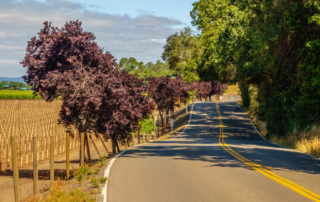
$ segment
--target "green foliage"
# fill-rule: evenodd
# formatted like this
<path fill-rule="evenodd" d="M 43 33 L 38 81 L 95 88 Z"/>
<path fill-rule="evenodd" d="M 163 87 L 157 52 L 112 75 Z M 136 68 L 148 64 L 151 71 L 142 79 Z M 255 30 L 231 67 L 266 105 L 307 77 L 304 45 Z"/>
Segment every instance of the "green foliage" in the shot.
<path fill-rule="evenodd" d="M 120 69 L 124 69 L 130 74 L 137 74 L 140 79 L 145 79 L 145 84 L 147 84 L 149 76 L 150 77 L 155 77 L 168 76 L 172 77 L 176 75 L 176 71 L 172 70 L 169 69 L 169 65 L 168 62 L 164 63 L 159 60 L 154 64 L 151 62 L 145 64 L 142 62 L 138 62 L 135 58 L 131 57 L 129 59 L 127 58 L 122 58 L 119 65 Z"/>
<path fill-rule="evenodd" d="M 89 176 L 93 174 L 93 171 L 91 169 L 87 171 L 87 175 Z"/>
<path fill-rule="evenodd" d="M 99 180 L 100 183 L 102 184 L 106 182 L 108 178 L 106 177 L 101 177 Z"/>
<path fill-rule="evenodd" d="M 99 163 L 101 167 L 105 164 L 105 162 L 101 161 Z"/>
<path fill-rule="evenodd" d="M 3 85 L 4 84 L 0 83 L 0 90 L 3 90 Z"/>
<path fill-rule="evenodd" d="M 175 70 L 179 73 L 180 77 L 186 73 L 192 74 L 186 77 L 187 80 L 196 80 L 197 75 L 192 75 L 197 73 L 195 70 L 197 65 L 195 61 L 199 60 L 202 54 L 202 45 L 198 36 L 192 35 L 192 30 L 188 27 L 179 33 L 176 33 L 168 37 L 166 41 L 166 45 L 164 47 L 164 51 L 162 54 L 162 58 L 164 61 L 168 61 L 171 70 Z M 187 63 L 191 60 L 194 60 L 190 63 Z M 184 69 L 188 68 L 188 70 Z"/>
<path fill-rule="evenodd" d="M 196 91 L 189 91 L 189 97 L 188 102 L 192 102 L 195 97 L 196 93 Z"/>
<path fill-rule="evenodd" d="M 90 170 L 90 168 L 86 165 L 84 166 L 83 166 L 79 168 L 74 172 L 74 176 L 77 181 L 81 184 L 83 179 L 84 179 L 84 177 L 88 175 L 88 172 L 91 173 Z"/>
<path fill-rule="evenodd" d="M 249 86 L 248 84 L 240 84 L 239 86 L 241 93 L 242 103 L 243 107 L 248 108 L 249 108 L 250 104 Z"/>
<path fill-rule="evenodd" d="M 191 60 L 188 61 L 183 71 L 183 79 L 185 83 L 190 83 L 194 81 L 198 81 L 199 79 L 199 77 L 197 73 L 197 65 L 195 61 L 191 59 Z"/>
<path fill-rule="evenodd" d="M 96 188 L 98 188 L 100 184 L 98 180 L 96 178 L 92 178 L 91 181 Z"/>
<path fill-rule="evenodd" d="M 0 81 L 0 86 L 3 85 L 1 86 L 5 85 L 9 85 L 9 87 L 20 88 L 24 88 L 31 89 L 31 86 L 28 85 L 24 83 L 20 82 L 9 81 L 3 80 L 4 81 Z M 1 87 L 0 90 L 2 90 Z"/>
<path fill-rule="evenodd" d="M 100 170 L 100 168 L 96 168 L 94 172 L 95 175 L 97 175 Z"/>
<path fill-rule="evenodd" d="M 204 48 L 204 52 L 198 64 L 197 71 L 202 80 L 213 80 L 217 79 L 223 82 L 239 82 L 244 106 L 254 109 L 260 119 L 267 122 L 268 135 L 276 135 L 280 136 L 295 128 L 302 130 L 315 123 L 319 122 L 320 112 L 320 104 L 319 100 L 320 90 L 320 64 L 320 9 L 319 2 L 310 0 L 305 1 L 299 0 L 262 1 L 258 2 L 234 0 L 223 1 L 219 0 L 199 0 L 193 4 L 194 8 L 191 12 L 192 22 L 202 33 L 200 37 Z M 256 86 L 252 89 L 248 86 Z"/>
<path fill-rule="evenodd" d="M 0 90 L 0 99 L 41 99 L 41 97 L 33 94 L 33 91 L 28 91 L 12 90 Z"/>
<path fill-rule="evenodd" d="M 58 187 L 55 187 L 51 189 L 51 193 L 43 200 L 40 201 L 47 202 L 53 202 L 51 201 L 60 202 L 80 202 L 78 201 L 87 202 L 94 202 L 97 200 L 94 198 L 90 198 L 87 193 L 84 192 L 80 189 L 76 188 L 72 190 L 69 192 L 65 191 Z"/>
<path fill-rule="evenodd" d="M 150 134 L 157 129 L 156 128 L 156 127 L 154 123 L 153 117 L 152 116 L 148 119 L 144 119 L 139 121 L 140 128 L 141 126 L 140 132 L 144 132 L 148 134 Z"/>
<path fill-rule="evenodd" d="M 129 72 L 142 67 L 144 66 L 143 62 L 138 62 L 135 58 L 131 57 L 129 59 L 127 58 L 122 58 L 120 61 L 119 65 L 121 69 L 125 69 L 128 73 Z"/>

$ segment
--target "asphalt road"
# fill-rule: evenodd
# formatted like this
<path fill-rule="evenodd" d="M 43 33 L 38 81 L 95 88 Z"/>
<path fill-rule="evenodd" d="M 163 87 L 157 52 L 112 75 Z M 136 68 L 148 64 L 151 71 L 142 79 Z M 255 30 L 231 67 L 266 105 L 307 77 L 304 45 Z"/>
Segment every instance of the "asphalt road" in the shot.
<path fill-rule="evenodd" d="M 320 201 L 320 172 L 320 160 L 290 149 L 286 149 L 263 140 L 253 127 L 250 121 L 243 111 L 239 108 L 236 101 L 232 100 L 219 103 L 217 108 L 216 103 L 198 103 L 194 105 L 192 118 L 188 127 L 179 137 L 159 142 L 155 142 L 131 149 L 118 158 L 111 169 L 109 180 L 107 197 L 109 202 L 175 202 L 216 201 L 231 202 L 270 201 L 274 202 L 279 201 Z"/>

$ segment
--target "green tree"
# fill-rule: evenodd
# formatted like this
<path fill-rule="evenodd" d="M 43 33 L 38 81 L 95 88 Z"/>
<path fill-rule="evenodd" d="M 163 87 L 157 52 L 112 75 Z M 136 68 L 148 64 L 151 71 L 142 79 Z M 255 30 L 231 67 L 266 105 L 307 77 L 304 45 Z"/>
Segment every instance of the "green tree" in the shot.
<path fill-rule="evenodd" d="M 129 59 L 127 58 L 122 58 L 120 61 L 119 65 L 121 69 L 125 69 L 128 73 L 136 69 L 137 68 L 142 68 L 144 66 L 143 62 L 138 62 L 135 58 L 131 57 Z"/>
<path fill-rule="evenodd" d="M 176 33 L 168 37 L 166 41 L 166 45 L 164 47 L 164 51 L 162 54 L 162 58 L 164 61 L 168 61 L 170 70 L 174 70 L 178 72 L 177 73 L 181 76 L 183 75 L 184 71 L 185 68 L 188 62 L 188 61 L 193 59 L 195 61 L 199 60 L 202 54 L 202 48 L 200 38 L 192 34 L 192 30 L 188 27 L 179 33 Z"/>
<path fill-rule="evenodd" d="M 191 13 L 192 22 L 201 32 L 201 40 L 204 47 L 204 52 L 198 64 L 197 71 L 202 80 L 216 80 L 233 82 L 239 82 L 241 86 L 243 99 L 248 104 L 253 102 L 249 98 L 249 86 L 254 86 L 257 91 L 256 99 L 258 103 L 256 111 L 260 118 L 267 121 L 267 129 L 270 134 L 282 135 L 296 127 L 301 130 L 311 124 L 319 122 L 320 112 L 320 104 L 317 100 L 319 96 L 319 51 L 320 27 L 319 23 L 320 9 L 319 2 L 310 0 L 273 0 L 269 1 L 229 0 L 225 1 L 215 0 L 201 0 L 194 3 Z"/>
<path fill-rule="evenodd" d="M 159 60 L 154 64 L 152 62 L 148 62 L 145 66 L 142 62 L 138 62 L 135 58 L 131 57 L 129 59 L 127 58 L 122 58 L 119 65 L 121 69 L 125 69 L 129 74 L 137 74 L 141 80 L 142 78 L 145 80 L 145 84 L 147 84 L 149 76 L 150 77 L 154 77 L 169 76 L 171 77 L 176 75 L 176 71 L 172 70 L 169 69 L 169 65 L 168 62 L 164 63 Z"/>
<path fill-rule="evenodd" d="M 199 79 L 199 77 L 197 73 L 197 65 L 195 61 L 193 60 L 189 60 L 186 65 L 183 72 L 183 78 L 184 82 L 189 83 L 193 82 L 194 81 L 198 81 Z"/>
<path fill-rule="evenodd" d="M 0 83 L 0 90 L 3 90 L 3 85 L 4 84 Z"/>

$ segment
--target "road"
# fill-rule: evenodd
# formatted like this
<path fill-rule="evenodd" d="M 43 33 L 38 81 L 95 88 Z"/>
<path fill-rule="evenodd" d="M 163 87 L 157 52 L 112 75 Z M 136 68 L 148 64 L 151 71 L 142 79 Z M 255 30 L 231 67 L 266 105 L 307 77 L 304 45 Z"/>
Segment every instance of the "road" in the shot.
<path fill-rule="evenodd" d="M 238 106 L 236 101 L 232 100 L 217 103 L 195 103 L 190 123 L 182 134 L 174 139 L 146 144 L 129 150 L 116 160 L 110 172 L 108 188 L 108 202 L 179 202 L 212 201 L 235 202 L 266 201 L 279 202 L 287 201 L 291 202 L 298 201 L 320 201 L 320 160 L 293 150 L 284 148 L 265 141 L 255 130 L 247 116 Z"/>

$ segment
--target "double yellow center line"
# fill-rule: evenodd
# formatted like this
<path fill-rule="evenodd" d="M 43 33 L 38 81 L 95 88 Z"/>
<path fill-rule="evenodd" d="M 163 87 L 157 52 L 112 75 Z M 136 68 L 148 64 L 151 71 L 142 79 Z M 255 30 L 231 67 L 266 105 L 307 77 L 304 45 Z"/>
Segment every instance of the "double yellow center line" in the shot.
<path fill-rule="evenodd" d="M 306 189 L 305 188 L 286 179 L 281 177 L 268 169 L 254 162 L 249 160 L 238 153 L 231 148 L 225 143 L 224 138 L 223 125 L 222 118 L 220 112 L 219 105 L 216 101 L 216 108 L 218 113 L 220 129 L 220 134 L 219 143 L 221 147 L 231 155 L 245 164 L 250 167 L 271 179 L 281 184 L 298 193 L 314 201 L 318 201 L 320 202 L 320 195 L 318 195 Z"/>

